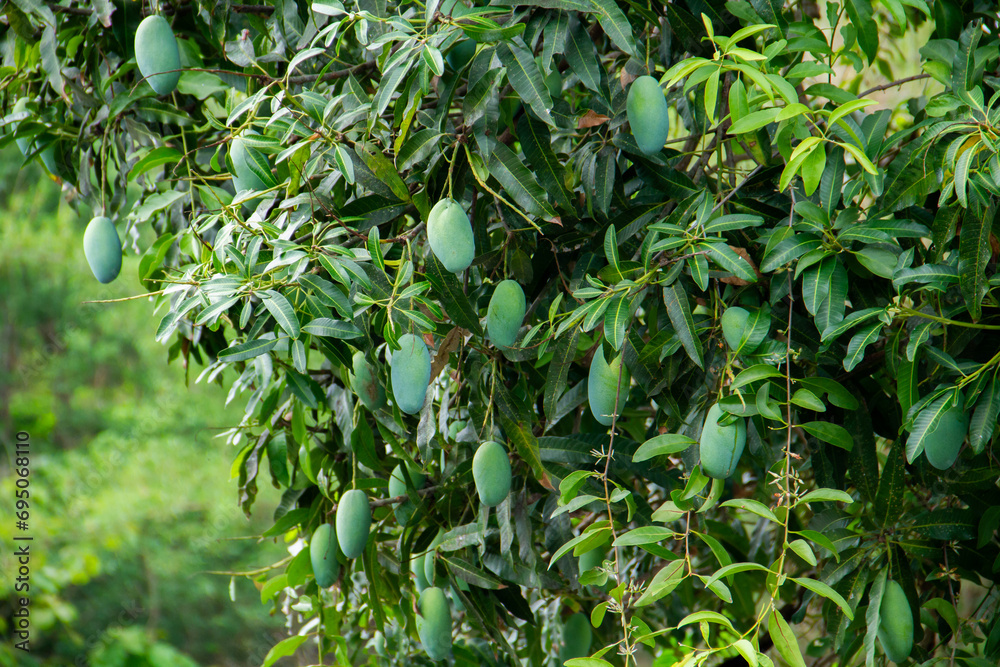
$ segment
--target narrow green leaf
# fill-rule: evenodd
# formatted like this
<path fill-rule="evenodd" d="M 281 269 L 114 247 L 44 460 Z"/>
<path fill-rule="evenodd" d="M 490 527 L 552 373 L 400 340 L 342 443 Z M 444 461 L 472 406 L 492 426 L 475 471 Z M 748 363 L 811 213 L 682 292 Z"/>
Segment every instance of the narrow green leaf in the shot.
<path fill-rule="evenodd" d="M 820 421 L 814 421 L 805 423 L 800 425 L 804 430 L 818 439 L 846 450 L 851 451 L 853 447 L 853 439 L 849 432 L 843 427 L 832 423 Z"/>
<path fill-rule="evenodd" d="M 958 273 L 960 286 L 966 305 L 973 320 L 978 321 L 982 314 L 982 301 L 988 289 L 986 273 L 986 267 L 990 259 L 991 253 L 989 239 L 996 210 L 996 203 L 987 208 L 978 204 L 974 205 L 963 217 L 960 235 Z M 967 150 L 965 156 L 972 151 Z"/>
<path fill-rule="evenodd" d="M 309 635 L 296 635 L 285 639 L 281 641 L 269 650 L 261 667 L 270 667 L 281 658 L 291 656 L 295 654 L 299 647 L 309 639 Z"/>
<path fill-rule="evenodd" d="M 276 291 L 272 290 L 267 290 L 262 293 L 262 301 L 267 309 L 286 333 L 293 339 L 298 338 L 300 331 L 300 325 L 297 317 L 291 304 L 283 295 Z"/>
<path fill-rule="evenodd" d="M 847 352 L 843 361 L 843 365 L 846 371 L 850 372 L 863 360 L 865 351 L 868 345 L 876 341 L 884 325 L 880 322 L 876 322 L 866 327 L 853 336 L 848 346 Z"/>
<path fill-rule="evenodd" d="M 854 611 L 843 597 L 830 586 L 820 581 L 814 579 L 801 577 L 802 578 L 793 578 L 794 581 L 805 588 L 834 602 L 851 621 L 854 617 Z"/>
<path fill-rule="evenodd" d="M 688 297 L 679 281 L 675 281 L 672 285 L 663 288 L 663 300 L 666 307 L 669 319 L 688 355 L 699 368 L 703 368 L 703 360 L 701 343 L 694 326 L 694 322 L 688 302 Z"/>
<path fill-rule="evenodd" d="M 330 337 L 340 339 L 352 339 L 364 336 L 363 332 L 350 322 L 338 321 L 328 318 L 322 317 L 314 319 L 302 327 L 302 331 L 316 336 L 325 337 Z"/>
<path fill-rule="evenodd" d="M 970 422 L 969 442 L 972 449 L 976 454 L 981 453 L 991 438 L 997 425 L 998 415 L 1000 415 L 1000 379 L 994 377 L 980 395 Z"/>
<path fill-rule="evenodd" d="M 258 339 L 246 342 L 242 344 L 230 347 L 219 353 L 219 359 L 223 361 L 232 362 L 244 361 L 259 356 L 268 352 L 275 347 L 278 339 L 272 338 L 270 339 Z"/>
<path fill-rule="evenodd" d="M 543 402 L 543 407 L 546 420 L 546 430 L 555 424 L 558 411 L 558 402 L 566 387 L 570 368 L 577 351 L 577 344 L 580 332 L 578 327 L 573 327 L 557 338 L 552 348 L 553 352 L 546 378 Z"/>
<path fill-rule="evenodd" d="M 789 667 L 806 667 L 796 636 L 781 614 L 777 609 L 773 609 L 768 615 L 768 631 L 776 648 Z"/>
<path fill-rule="evenodd" d="M 656 436 L 648 440 L 639 447 L 635 452 L 633 456 L 633 462 L 637 463 L 662 455 L 675 454 L 686 450 L 696 443 L 696 441 L 686 436 L 678 434 L 667 433 Z"/>
<path fill-rule="evenodd" d="M 529 106 L 536 116 L 549 125 L 556 125 L 549 111 L 554 106 L 542 75 L 532 53 L 526 48 L 513 41 L 503 43 L 497 47 L 496 54 L 507 71 L 508 80 L 523 102 Z"/>

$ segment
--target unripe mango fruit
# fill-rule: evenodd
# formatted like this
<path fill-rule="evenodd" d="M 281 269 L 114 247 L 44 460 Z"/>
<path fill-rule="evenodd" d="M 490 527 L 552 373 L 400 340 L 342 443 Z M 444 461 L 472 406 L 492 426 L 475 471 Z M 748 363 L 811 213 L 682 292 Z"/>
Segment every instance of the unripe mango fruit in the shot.
<path fill-rule="evenodd" d="M 429 583 L 426 578 L 426 573 L 425 562 L 428 555 L 425 553 L 413 558 L 410 562 L 410 568 L 415 577 L 416 587 L 418 594 L 421 593 L 429 587 Z"/>
<path fill-rule="evenodd" d="M 589 619 L 583 613 L 575 613 L 568 618 L 564 625 L 562 635 L 563 645 L 559 652 L 559 660 L 562 664 L 567 660 L 589 656 L 593 633 Z"/>
<path fill-rule="evenodd" d="M 719 426 L 718 421 L 724 414 L 720 404 L 714 404 L 707 413 L 700 441 L 700 451 L 702 472 L 708 476 L 717 479 L 726 479 L 733 474 L 746 444 L 746 424 L 744 418 L 738 418 L 735 423 L 724 426 Z"/>
<path fill-rule="evenodd" d="M 426 344 L 418 337 L 412 334 L 405 334 L 399 338 L 400 349 L 393 352 L 390 361 L 390 371 L 394 401 L 401 411 L 408 414 L 417 414 L 423 406 L 427 388 L 430 382 L 431 364 L 430 355 Z"/>
<path fill-rule="evenodd" d="M 941 417 L 936 427 L 925 436 L 925 452 L 929 463 L 937 469 L 944 470 L 950 468 L 958 457 L 959 451 L 967 433 L 969 425 L 969 415 L 961 408 L 964 402 L 960 398 L 956 405 L 947 410 Z"/>
<path fill-rule="evenodd" d="M 749 312 L 743 308 L 737 307 L 729 307 L 723 313 L 721 317 L 721 323 L 723 335 L 730 348 L 734 351 L 738 351 L 741 338 L 749 316 Z"/>
<path fill-rule="evenodd" d="M 434 538 L 428 547 L 423 560 L 424 568 L 424 576 L 429 586 L 437 586 L 439 582 L 436 573 L 436 550 L 442 540 L 440 531 Z"/>
<path fill-rule="evenodd" d="M 402 470 L 402 465 L 397 465 L 391 473 L 388 486 L 389 496 L 393 498 L 407 494 L 406 482 Z M 406 526 L 416 509 L 412 501 L 407 500 L 394 507 L 394 513 L 400 526 Z M 407 472 L 416 490 L 422 488 L 426 481 L 426 477 L 415 468 L 407 467 Z"/>
<path fill-rule="evenodd" d="M 501 444 L 493 441 L 487 441 L 482 443 L 475 453 L 473 460 L 473 476 L 477 492 L 482 504 L 488 507 L 494 507 L 502 503 L 509 493 L 511 486 L 511 468 L 507 452 Z"/>
<path fill-rule="evenodd" d="M 913 646 L 913 638 L 914 628 L 912 612 L 904 591 L 899 583 L 893 580 L 887 580 L 879 609 L 880 623 L 877 636 L 888 659 L 896 663 L 902 663 L 911 653 Z"/>
<path fill-rule="evenodd" d="M 647 154 L 657 154 L 662 150 L 669 133 L 669 116 L 667 103 L 662 90 L 657 80 L 651 76 L 645 75 L 634 80 L 629 89 L 626 104 L 627 115 L 632 134 L 640 150 Z"/>
<path fill-rule="evenodd" d="M 432 660 L 444 660 L 452 654 L 452 626 L 450 609 L 447 599 L 443 590 L 437 587 L 428 587 L 420 595 L 418 602 L 419 612 L 416 621 L 418 635 L 425 651 Z"/>
<path fill-rule="evenodd" d="M 164 17 L 157 15 L 150 15 L 140 23 L 135 35 L 135 49 L 137 65 L 142 75 L 158 95 L 166 95 L 174 91 L 180 77 L 180 60 L 178 44 L 169 24 Z"/>
<path fill-rule="evenodd" d="M 339 573 L 340 564 L 337 558 L 338 547 L 336 531 L 330 523 L 322 523 L 314 532 L 310 542 L 310 558 L 316 582 L 320 588 L 327 588 L 335 582 Z"/>
<path fill-rule="evenodd" d="M 510 347 L 515 342 L 526 312 L 526 302 L 523 290 L 519 284 L 512 280 L 504 280 L 498 284 L 491 298 L 487 313 L 487 329 L 494 344 L 503 347 Z"/>
<path fill-rule="evenodd" d="M 351 386 L 363 404 L 370 410 L 374 412 L 384 406 L 386 402 L 386 397 L 384 389 L 378 382 L 372 371 L 371 366 L 367 361 L 363 352 L 359 351 L 353 355 L 353 373 L 351 377 Z"/>
<path fill-rule="evenodd" d="M 460 204 L 453 199 L 445 198 L 436 203 L 429 213 L 427 224 L 427 236 L 429 244 L 434 255 L 449 272 L 458 273 L 465 270 L 472 262 L 475 256 L 475 244 L 472 226 L 469 218 Z"/>
<path fill-rule="evenodd" d="M 361 555 L 365 548 L 371 525 L 371 512 L 368 497 L 361 489 L 352 489 L 343 494 L 337 507 L 335 520 L 337 539 L 342 552 L 346 557 L 352 559 Z"/>
<path fill-rule="evenodd" d="M 592 360 L 589 372 L 588 385 L 588 397 L 591 411 L 596 420 L 603 425 L 608 426 L 612 425 L 616 396 L 618 399 L 619 413 L 627 401 L 630 383 L 630 375 L 627 368 L 621 367 L 621 354 L 610 363 L 606 363 L 603 347 L 599 346 Z M 621 383 L 619 392 L 619 371 L 621 371 Z"/>
<path fill-rule="evenodd" d="M 86 229 L 83 241 L 85 256 L 95 277 L 102 284 L 110 283 L 119 275 L 122 263 L 122 249 L 120 240 L 115 227 L 109 218 L 103 216 L 93 217 Z"/>

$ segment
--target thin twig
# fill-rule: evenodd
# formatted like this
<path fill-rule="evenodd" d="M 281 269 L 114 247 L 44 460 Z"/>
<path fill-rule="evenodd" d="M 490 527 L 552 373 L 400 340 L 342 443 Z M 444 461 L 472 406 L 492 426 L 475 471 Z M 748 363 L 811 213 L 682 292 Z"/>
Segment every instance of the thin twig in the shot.
<path fill-rule="evenodd" d="M 863 98 L 872 93 L 882 91 L 894 87 L 902 85 L 909 82 L 930 78 L 930 74 L 922 73 L 920 74 L 908 77 L 885 84 L 880 85 L 859 93 L 858 98 Z"/>

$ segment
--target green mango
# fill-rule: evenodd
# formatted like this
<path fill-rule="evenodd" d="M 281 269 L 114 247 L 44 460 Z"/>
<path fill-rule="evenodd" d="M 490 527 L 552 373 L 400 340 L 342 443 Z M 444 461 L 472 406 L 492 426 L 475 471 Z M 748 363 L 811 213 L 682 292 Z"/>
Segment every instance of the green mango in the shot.
<path fill-rule="evenodd" d="M 450 607 L 445 594 L 441 588 L 431 586 L 425 589 L 420 595 L 418 602 L 419 612 L 416 621 L 418 635 L 426 653 L 434 661 L 444 660 L 452 654 L 452 625 Z"/>
<path fill-rule="evenodd" d="M 616 397 L 618 395 L 619 415 L 622 407 L 627 403 L 630 383 L 630 375 L 627 368 L 621 367 L 621 354 L 609 364 L 605 361 L 603 346 L 599 346 L 592 360 L 589 372 L 588 385 L 588 398 L 591 411 L 596 420 L 603 425 L 608 426 L 612 424 Z M 620 393 L 618 387 L 620 369 L 621 371 L 621 384 Z"/>
<path fill-rule="evenodd" d="M 434 255 L 449 272 L 456 273 L 464 271 L 472 262 L 475 257 L 475 242 L 471 221 L 460 204 L 452 199 L 446 198 L 437 202 L 428 215 L 427 226 L 427 239 Z"/>
<path fill-rule="evenodd" d="M 702 472 L 708 476 L 717 479 L 725 479 L 733 475 L 746 443 L 746 424 L 744 418 L 738 418 L 735 423 L 724 426 L 719 426 L 718 421 L 724 414 L 720 404 L 715 404 L 708 410 L 700 441 L 700 451 Z"/>
<path fill-rule="evenodd" d="M 508 454 L 502 445 L 493 441 L 486 441 L 479 446 L 473 458 L 473 476 L 476 489 L 482 504 L 488 507 L 494 507 L 502 503 L 509 493 L 511 486 L 511 468 Z"/>
<path fill-rule="evenodd" d="M 743 308 L 737 307 L 729 307 L 723 313 L 721 319 L 721 324 L 724 338 L 729 346 L 733 351 L 738 351 L 740 342 L 749 316 L 749 312 Z"/>
<path fill-rule="evenodd" d="M 353 356 L 353 373 L 350 378 L 352 387 L 361 401 L 370 411 L 374 412 L 386 405 L 386 393 L 372 372 L 372 368 L 367 361 L 363 352 L 357 351 Z"/>
<path fill-rule="evenodd" d="M 402 472 L 402 465 L 397 465 L 391 473 L 388 486 L 389 497 L 396 497 L 407 494 L 406 482 Z M 400 526 L 404 526 L 408 523 L 416 508 L 412 501 L 407 500 L 394 507 L 394 513 Z M 414 486 L 418 490 L 423 487 L 427 478 L 415 468 L 408 467 L 407 472 Z"/>
<path fill-rule="evenodd" d="M 119 276 L 122 264 L 122 246 L 115 227 L 109 218 L 102 216 L 92 218 L 85 231 L 83 242 L 85 256 L 96 279 L 103 284 L 109 283 Z"/>
<path fill-rule="evenodd" d="M 914 624 L 911 609 L 907 598 L 900 584 L 893 580 L 887 580 L 879 609 L 880 623 L 877 636 L 888 659 L 896 663 L 903 663 L 910 654 L 913 648 Z"/>
<path fill-rule="evenodd" d="M 408 414 L 417 414 L 423 406 L 427 388 L 430 382 L 431 364 L 430 355 L 426 344 L 418 337 L 412 334 L 404 334 L 399 340 L 400 349 L 393 352 L 390 361 L 390 371 L 394 401 L 401 411 Z"/>
<path fill-rule="evenodd" d="M 504 280 L 497 285 L 490 300 L 487 313 L 487 329 L 494 344 L 501 347 L 511 347 L 515 342 L 526 312 L 526 302 L 524 293 L 520 285 L 512 280 Z"/>
<path fill-rule="evenodd" d="M 338 546 L 336 530 L 330 523 L 322 523 L 314 532 L 310 542 L 310 558 L 316 582 L 320 588 L 327 588 L 333 585 L 339 573 L 340 564 L 337 558 Z"/>
<path fill-rule="evenodd" d="M 428 588 L 429 584 L 426 577 L 426 567 L 425 565 L 427 554 L 425 553 L 411 559 L 410 564 L 410 568 L 415 578 L 416 587 L 418 594 Z"/>
<path fill-rule="evenodd" d="M 337 507 L 335 520 L 337 539 L 342 552 L 349 559 L 357 558 L 364 552 L 371 525 L 371 513 L 369 500 L 364 491 L 357 489 L 352 489 L 343 494 Z"/>
<path fill-rule="evenodd" d="M 593 635 L 591 624 L 586 615 L 582 613 L 575 613 L 566 620 L 562 633 L 562 646 L 559 652 L 559 660 L 562 664 L 567 660 L 589 656 Z"/>
<path fill-rule="evenodd" d="M 627 116 L 632 133 L 639 148 L 642 152 L 650 155 L 659 153 L 663 148 L 669 133 L 669 118 L 668 107 L 661 87 L 656 79 L 647 75 L 635 79 L 630 86 L 626 102 Z"/>
<path fill-rule="evenodd" d="M 436 560 L 437 547 L 442 543 L 442 532 L 438 532 L 432 541 L 428 546 L 423 562 L 424 566 L 424 576 L 429 586 L 439 586 L 445 583 L 445 578 L 437 576 L 436 564 Z"/>
<path fill-rule="evenodd" d="M 174 91 L 180 77 L 180 56 L 177 42 L 169 24 L 164 17 L 157 15 L 150 15 L 141 22 L 135 34 L 135 45 L 136 61 L 142 75 L 158 95 L 167 95 Z"/>
<path fill-rule="evenodd" d="M 928 462 L 937 469 L 944 470 L 950 468 L 956 460 L 967 433 L 969 425 L 969 417 L 962 407 L 964 400 L 960 397 L 957 403 L 942 415 L 935 428 L 927 433 L 925 437 L 925 452 Z"/>

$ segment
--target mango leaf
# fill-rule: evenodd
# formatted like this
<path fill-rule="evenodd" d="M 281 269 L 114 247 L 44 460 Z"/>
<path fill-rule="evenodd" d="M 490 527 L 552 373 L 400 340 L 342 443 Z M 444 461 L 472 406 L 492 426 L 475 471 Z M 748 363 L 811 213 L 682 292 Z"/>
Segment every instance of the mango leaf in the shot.
<path fill-rule="evenodd" d="M 598 21 L 606 34 L 617 47 L 630 56 L 637 57 L 637 52 L 630 22 L 616 2 L 612 0 L 591 0 L 592 9 L 598 16 Z"/>
<path fill-rule="evenodd" d="M 834 602 L 851 621 L 854 617 L 854 611 L 843 597 L 829 585 L 815 579 L 799 577 L 792 577 L 794 581 L 805 588 Z"/>
<path fill-rule="evenodd" d="M 578 327 L 572 327 L 557 338 L 553 346 L 553 354 L 547 374 L 543 402 L 543 407 L 546 420 L 546 430 L 556 423 L 558 411 L 558 402 L 566 387 L 570 367 L 576 354 L 580 331 Z"/>
<path fill-rule="evenodd" d="M 924 451 L 926 438 L 929 434 L 934 432 L 942 417 L 953 405 L 953 393 L 946 392 L 932 402 L 922 408 L 914 420 L 912 430 L 906 442 L 906 458 L 909 463 L 913 463 L 920 454 Z"/>
<path fill-rule="evenodd" d="M 978 321 L 982 314 L 982 301 L 988 289 L 986 274 L 986 267 L 991 255 L 989 241 L 993 220 L 996 214 L 996 205 L 995 203 L 986 210 L 978 210 L 987 208 L 978 204 L 968 211 L 963 218 L 960 236 L 958 269 L 959 283 L 966 305 L 973 320 Z M 971 148 L 964 155 L 971 153 Z"/>
<path fill-rule="evenodd" d="M 667 433 L 655 437 L 648 440 L 639 447 L 635 452 L 633 456 L 633 462 L 637 463 L 662 455 L 666 455 L 678 453 L 686 450 L 696 443 L 696 441 L 686 436 L 678 434 Z"/>
<path fill-rule="evenodd" d="M 768 615 L 768 632 L 778 651 L 789 667 L 806 667 L 796 636 L 777 608 L 772 610 Z"/>
<path fill-rule="evenodd" d="M 300 325 L 294 309 L 287 299 L 281 294 L 273 290 L 267 290 L 263 292 L 261 297 L 264 304 L 267 309 L 286 333 L 293 339 L 298 338 L 300 331 Z"/>
<path fill-rule="evenodd" d="M 270 339 L 258 339 L 250 341 L 234 346 L 228 348 L 219 353 L 219 359 L 223 361 L 232 362 L 244 361 L 259 356 L 268 352 L 275 347 L 278 339 L 272 338 Z"/>
<path fill-rule="evenodd" d="M 880 625 L 880 608 L 888 573 L 888 569 L 883 569 L 875 578 L 870 589 L 868 607 L 866 614 L 866 631 L 864 642 L 866 666 L 871 667 L 875 664 L 875 642 Z"/>
<path fill-rule="evenodd" d="M 1000 379 L 994 377 L 980 395 L 970 422 L 969 444 L 976 454 L 981 453 L 992 437 L 997 424 L 998 415 L 1000 415 Z"/>
<path fill-rule="evenodd" d="M 530 166 L 557 205 L 568 210 L 574 209 L 565 190 L 564 179 L 565 169 L 556 157 L 551 148 L 551 137 L 548 127 L 534 118 L 531 114 L 525 113 L 519 118 L 517 128 L 522 150 Z"/>
<path fill-rule="evenodd" d="M 299 647 L 309 639 L 311 635 L 297 635 L 287 638 L 281 641 L 269 650 L 261 667 L 270 667 L 276 663 L 280 658 L 291 656 L 295 654 Z"/>
<path fill-rule="evenodd" d="M 555 122 L 549 112 L 553 105 L 552 100 L 542 75 L 532 53 L 525 47 L 515 41 L 503 43 L 497 47 L 496 54 L 500 61 L 507 70 L 508 81 L 524 102 L 529 106 L 536 116 L 547 124 L 554 126 Z"/>
<path fill-rule="evenodd" d="M 876 341 L 884 325 L 880 321 L 866 327 L 854 335 L 849 344 L 843 363 L 845 370 L 850 372 L 863 360 L 865 351 L 868 346 Z"/>
<path fill-rule="evenodd" d="M 352 339 L 360 337 L 364 335 L 362 331 L 356 327 L 353 323 L 333 320 L 333 319 L 320 317 L 314 319 L 302 327 L 302 331 L 316 336 L 325 337 L 330 337 L 340 339 Z"/>
<path fill-rule="evenodd" d="M 849 432 L 843 427 L 832 423 L 820 421 L 812 421 L 800 425 L 806 432 L 823 441 L 849 451 L 853 448 L 853 439 Z"/>
<path fill-rule="evenodd" d="M 699 368 L 703 368 L 703 360 L 701 342 L 695 329 L 693 317 L 688 302 L 688 298 L 679 281 L 663 288 L 663 300 L 667 310 L 668 316 L 686 352 L 691 359 Z"/>
<path fill-rule="evenodd" d="M 547 220 L 556 217 L 556 213 L 547 200 L 545 192 L 535 179 L 532 174 L 512 151 L 505 144 L 497 143 L 489 160 L 489 172 L 496 178 L 515 201 L 529 213 Z"/>

